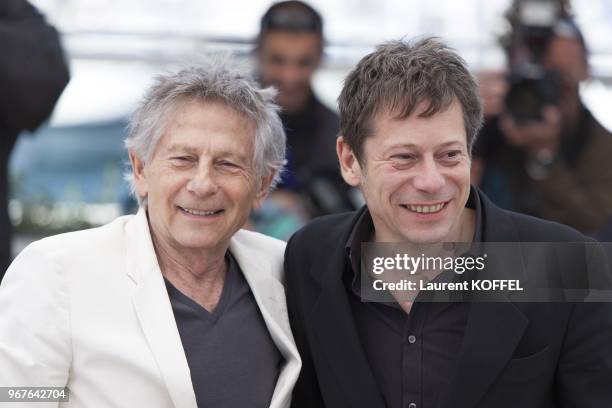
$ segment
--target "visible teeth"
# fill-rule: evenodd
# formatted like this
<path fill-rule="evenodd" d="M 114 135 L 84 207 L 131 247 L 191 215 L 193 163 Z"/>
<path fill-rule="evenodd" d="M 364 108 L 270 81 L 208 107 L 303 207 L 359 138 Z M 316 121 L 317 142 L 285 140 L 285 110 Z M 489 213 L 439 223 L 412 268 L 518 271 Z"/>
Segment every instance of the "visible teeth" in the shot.
<path fill-rule="evenodd" d="M 182 208 L 184 211 L 193 215 L 202 216 L 208 216 L 213 215 L 219 212 L 221 210 L 215 211 L 201 211 L 192 209 Z"/>
<path fill-rule="evenodd" d="M 434 213 L 439 211 L 444 207 L 445 203 L 441 203 L 436 205 L 430 206 L 423 206 L 419 205 L 417 206 L 413 205 L 409 205 L 407 206 L 409 210 L 414 212 L 421 213 Z"/>

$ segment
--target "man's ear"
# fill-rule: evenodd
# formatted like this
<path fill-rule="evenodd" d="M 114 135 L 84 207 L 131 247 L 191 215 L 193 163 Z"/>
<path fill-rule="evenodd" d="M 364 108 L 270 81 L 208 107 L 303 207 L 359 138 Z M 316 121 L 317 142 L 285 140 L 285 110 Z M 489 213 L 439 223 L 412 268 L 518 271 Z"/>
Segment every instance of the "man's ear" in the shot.
<path fill-rule="evenodd" d="M 276 171 L 273 171 L 267 176 L 262 179 L 260 187 L 256 194 L 252 207 L 254 209 L 259 209 L 267 196 L 269 191 L 270 186 L 276 174 Z"/>
<path fill-rule="evenodd" d="M 346 183 L 354 187 L 358 187 L 360 185 L 362 178 L 362 170 L 358 161 L 353 151 L 344 140 L 343 136 L 338 136 L 336 144 L 337 153 L 340 165 L 341 174 Z"/>
<path fill-rule="evenodd" d="M 148 193 L 148 185 L 145 172 L 145 165 L 143 161 L 131 150 L 128 151 L 129 158 L 132 168 L 132 172 L 134 183 L 135 188 L 137 193 L 139 197 L 146 197 Z"/>

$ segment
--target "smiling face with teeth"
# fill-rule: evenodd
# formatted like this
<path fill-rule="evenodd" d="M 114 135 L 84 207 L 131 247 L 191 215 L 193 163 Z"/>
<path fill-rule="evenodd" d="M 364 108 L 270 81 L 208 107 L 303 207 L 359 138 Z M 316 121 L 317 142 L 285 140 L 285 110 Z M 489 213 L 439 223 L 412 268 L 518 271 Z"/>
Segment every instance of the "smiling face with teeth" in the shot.
<path fill-rule="evenodd" d="M 422 103 L 408 118 L 398 118 L 387 111 L 379 114 L 373 119 L 371 135 L 364 142 L 362 164 L 358 161 L 342 137 L 338 137 L 337 148 L 343 177 L 349 184 L 359 187 L 363 194 L 374 223 L 376 242 L 393 242 L 428 243 L 467 241 L 472 239 L 474 224 L 473 210 L 465 208 L 470 188 L 470 161 L 461 106 L 456 101 L 447 109 L 427 117 L 417 116 L 426 106 Z"/>
<path fill-rule="evenodd" d="M 163 252 L 181 256 L 193 253 L 200 257 L 207 251 L 222 256 L 228 247 L 230 238 L 245 222 L 251 209 L 258 206 L 266 195 L 272 177 L 261 180 L 254 169 L 253 158 L 255 123 L 221 102 L 184 101 L 170 119 L 168 127 L 155 149 L 152 159 L 148 163 L 144 163 L 130 151 L 136 188 L 139 195 L 147 198 L 147 209 L 150 226 L 155 245 L 163 248 Z"/>

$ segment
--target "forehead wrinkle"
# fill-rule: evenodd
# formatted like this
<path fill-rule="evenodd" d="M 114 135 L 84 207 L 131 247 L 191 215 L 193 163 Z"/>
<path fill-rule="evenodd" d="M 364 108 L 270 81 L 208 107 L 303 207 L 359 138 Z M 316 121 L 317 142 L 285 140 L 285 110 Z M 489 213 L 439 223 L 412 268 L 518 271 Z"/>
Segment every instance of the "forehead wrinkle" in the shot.
<path fill-rule="evenodd" d="M 427 135 L 431 130 L 431 121 L 436 119 L 436 115 L 429 116 L 421 115 L 420 111 L 427 108 L 421 102 L 408 118 L 402 118 L 398 113 L 388 109 L 384 109 L 377 114 L 372 121 L 372 133 L 377 134 L 384 131 L 388 132 L 394 129 L 405 134 L 406 128 L 402 129 L 403 123 L 411 117 L 415 121 L 410 129 L 410 134 L 406 134 L 406 138 L 411 139 L 411 137 L 421 139 Z M 465 129 L 463 124 L 455 129 L 448 129 L 444 135 L 439 135 L 441 142 L 435 145 L 435 148 L 446 147 L 454 144 L 463 146 L 466 142 Z M 409 140 L 389 140 L 389 138 L 384 138 L 381 143 L 383 144 L 385 150 L 401 147 L 414 148 L 421 148 L 421 143 L 413 143 Z M 460 109 L 460 105 L 452 104 L 444 110 L 438 112 L 438 115 L 444 115 L 448 116 L 452 110 Z M 367 138 L 365 142 L 367 144 L 370 138 Z M 462 123 L 464 117 L 461 115 Z M 384 146 L 387 142 L 388 145 Z"/>

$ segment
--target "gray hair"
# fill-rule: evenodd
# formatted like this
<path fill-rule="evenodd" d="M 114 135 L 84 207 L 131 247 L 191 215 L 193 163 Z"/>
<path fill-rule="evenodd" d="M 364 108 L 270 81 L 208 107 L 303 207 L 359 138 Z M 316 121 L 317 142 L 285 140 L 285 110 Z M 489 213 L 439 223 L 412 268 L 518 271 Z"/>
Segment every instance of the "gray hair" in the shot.
<path fill-rule="evenodd" d="M 428 117 L 445 110 L 457 99 L 461 106 L 467 138 L 467 147 L 470 154 L 477 134 L 482 124 L 483 118 L 482 108 L 476 81 L 468 69 L 466 63 L 456 52 L 434 37 L 427 37 L 411 43 L 401 40 L 384 43 L 378 46 L 375 51 L 363 57 L 346 78 L 339 98 L 340 132 L 358 160 L 363 161 L 363 147 L 365 140 L 372 133 L 372 121 L 377 114 L 385 109 L 397 114 L 399 119 L 407 118 L 421 102 L 426 103 L 425 111 L 418 113 L 422 117 Z"/>
<path fill-rule="evenodd" d="M 131 116 L 128 125 L 128 133 L 124 145 L 146 164 L 151 160 L 157 144 L 165 132 L 174 113 L 183 103 L 191 101 L 220 101 L 244 116 L 254 121 L 255 125 L 253 164 L 257 174 L 261 180 L 274 173 L 271 189 L 279 182 L 282 170 L 285 163 L 286 138 L 283 126 L 278 114 L 279 108 L 273 101 L 277 91 L 273 88 L 260 88 L 247 71 L 238 67 L 227 58 L 207 60 L 200 64 L 187 66 L 175 73 L 170 73 L 157 76 L 152 86 L 148 89 L 139 105 Z M 146 204 L 145 197 L 138 197 L 132 173 L 126 173 L 125 178 L 129 184 L 132 193 L 138 200 L 140 205 Z"/>

